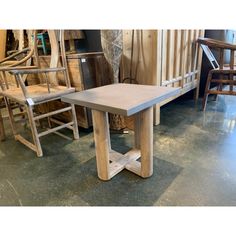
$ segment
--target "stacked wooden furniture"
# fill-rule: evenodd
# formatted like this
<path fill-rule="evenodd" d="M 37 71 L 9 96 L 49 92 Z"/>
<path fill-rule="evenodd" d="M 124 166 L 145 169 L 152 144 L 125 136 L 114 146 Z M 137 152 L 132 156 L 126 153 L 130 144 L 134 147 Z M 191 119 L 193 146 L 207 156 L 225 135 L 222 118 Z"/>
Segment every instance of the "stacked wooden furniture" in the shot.
<path fill-rule="evenodd" d="M 71 86 L 75 88 L 76 91 L 80 91 L 105 85 L 110 84 L 112 80 L 112 71 L 104 56 L 102 52 L 92 52 L 88 53 L 72 53 L 66 55 L 67 60 L 69 77 L 70 77 Z M 92 126 L 92 118 L 90 109 L 82 106 L 76 105 L 75 107 L 77 119 L 77 122 L 79 126 L 84 128 L 88 128 Z M 39 59 L 41 67 L 48 67 L 50 62 L 50 56 L 40 56 Z M 52 111 L 56 107 L 63 107 L 67 104 L 59 103 L 54 101 L 50 103 L 50 108 Z M 66 113 L 58 115 L 58 119 L 60 119 L 64 121 L 68 121 L 69 117 Z M 30 78 L 28 83 L 35 83 L 35 78 Z M 60 85 L 64 82 L 59 78 Z M 40 109 L 43 110 L 46 108 L 41 106 Z"/>
<path fill-rule="evenodd" d="M 233 79 L 236 74 L 236 68 L 234 64 L 236 45 L 234 44 L 226 43 L 218 40 L 206 38 L 199 38 L 198 41 L 207 57 L 213 69 L 209 71 L 206 84 L 203 101 L 202 106 L 203 111 L 206 109 L 207 99 L 209 94 L 213 94 L 216 95 L 220 94 L 225 95 L 236 95 L 236 91 L 234 91 L 234 87 L 236 84 L 236 80 Z M 225 66 L 224 61 L 225 50 L 230 50 L 230 64 Z M 216 59 L 211 51 L 212 49 L 219 51 L 220 58 L 219 63 Z M 211 90 L 211 84 L 215 84 L 218 86 L 214 86 Z M 230 85 L 226 88 L 225 85 Z M 217 77 L 214 76 L 219 76 Z"/>
<path fill-rule="evenodd" d="M 34 108 L 41 104 L 48 104 L 49 101 L 60 100 L 61 96 L 67 94 L 75 92 L 75 89 L 71 86 L 69 78 L 65 54 L 64 39 L 64 35 L 63 31 L 57 32 L 53 30 L 48 31 L 51 44 L 51 52 L 52 52 L 50 64 L 50 68 L 39 69 L 24 67 L 19 68 L 19 67 L 12 68 L 8 67 L 0 67 L 1 72 L 11 72 L 16 77 L 16 86 L 12 87 L 8 86 L 7 79 L 1 82 L 1 94 L 4 96 L 8 111 L 13 133 L 16 139 L 37 153 L 39 157 L 43 155 L 41 144 L 39 138 L 45 135 L 52 133 L 62 134 L 58 133 L 58 130 L 65 128 L 72 129 L 74 136 L 74 140 L 79 138 L 77 122 L 74 105 L 68 106 L 62 109 L 58 108 L 52 111 L 48 110 L 42 114 L 34 114 Z M 27 113 L 32 134 L 33 139 L 33 143 L 27 140 L 17 132 L 12 111 L 10 104 L 10 101 L 14 101 L 24 106 Z M 70 112 L 72 118 L 69 122 L 65 123 L 56 120 L 53 116 L 63 112 Z M 39 133 L 37 129 L 36 122 L 44 118 L 48 119 L 49 128 L 45 131 Z M 26 86 L 23 78 L 28 75 L 37 75 L 39 83 Z M 31 38 L 33 41 L 35 58 L 38 58 L 37 55 L 36 30 Z M 62 67 L 58 67 L 59 51 L 61 50 Z M 59 85 L 58 79 L 60 73 L 60 78 L 64 78 L 65 85 Z M 58 38 L 58 33 L 60 33 L 60 48 L 59 50 Z M 53 124 L 59 125 L 53 128 Z"/>

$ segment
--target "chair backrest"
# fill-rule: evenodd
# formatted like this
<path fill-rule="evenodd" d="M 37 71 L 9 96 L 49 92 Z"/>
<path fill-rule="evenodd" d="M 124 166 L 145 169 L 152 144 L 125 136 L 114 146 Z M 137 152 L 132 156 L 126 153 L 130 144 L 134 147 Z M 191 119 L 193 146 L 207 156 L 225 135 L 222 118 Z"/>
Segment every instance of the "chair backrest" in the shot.
<path fill-rule="evenodd" d="M 51 53 L 50 68 L 57 68 L 59 64 L 60 58 L 61 58 L 62 67 L 65 68 L 65 74 L 64 72 L 65 82 L 67 86 L 67 87 L 71 87 L 70 82 L 69 76 L 67 63 L 65 49 L 64 30 L 48 30 L 49 39 L 51 47 Z M 58 85 L 57 72 L 50 72 L 49 74 L 50 82 L 55 85 Z M 39 66 L 40 68 L 40 63 L 38 58 L 37 62 L 38 61 Z M 37 56 L 38 57 L 38 53 Z"/>
<path fill-rule="evenodd" d="M 236 45 L 234 44 L 227 43 L 223 41 L 213 39 L 209 38 L 198 38 L 197 42 L 201 45 L 202 48 L 209 60 L 214 69 L 223 69 L 224 67 L 224 52 L 225 50 L 229 50 L 230 52 L 230 61 L 229 65 L 230 69 L 234 70 L 234 53 L 236 50 Z M 219 51 L 219 64 L 217 61 L 211 51 L 210 48 L 215 49 Z"/>
<path fill-rule="evenodd" d="M 35 37 L 35 30 L 29 30 L 28 34 L 29 42 L 29 43 L 28 47 L 18 51 L 7 57 L 0 60 L 0 86 L 2 90 L 10 88 L 9 87 L 9 82 L 8 75 L 6 75 L 7 70 L 9 67 L 9 69 L 17 67 L 23 67 L 21 66 L 27 67 L 31 65 L 32 58 L 35 53 L 36 38 Z M 26 75 L 22 77 L 23 81 L 25 81 L 27 77 L 27 75 Z M 15 85 L 19 86 L 17 80 Z"/>

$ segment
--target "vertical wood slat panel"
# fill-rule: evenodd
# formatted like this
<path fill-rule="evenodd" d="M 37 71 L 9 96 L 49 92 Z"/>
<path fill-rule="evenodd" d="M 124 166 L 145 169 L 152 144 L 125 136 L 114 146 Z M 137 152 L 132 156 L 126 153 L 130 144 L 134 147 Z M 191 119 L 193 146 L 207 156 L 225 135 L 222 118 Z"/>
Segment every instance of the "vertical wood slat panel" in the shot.
<path fill-rule="evenodd" d="M 176 78 L 180 76 L 181 72 L 181 63 L 180 65 L 181 57 L 181 31 L 179 30 L 175 30 L 175 37 L 174 54 L 175 52 L 174 57 L 174 70 L 173 74 L 174 78 Z"/>
<path fill-rule="evenodd" d="M 134 39 L 133 66 L 132 70 L 134 75 L 138 63 L 137 81 L 142 84 L 153 84 L 170 86 L 170 85 L 183 87 L 187 83 L 189 83 L 197 79 L 197 76 L 192 73 L 198 68 L 200 59 L 200 51 L 195 43 L 196 39 L 202 34 L 203 30 L 141 30 L 135 30 L 134 35 Z M 127 71 L 130 71 L 131 35 L 132 30 L 124 30 L 124 51 L 122 67 L 123 68 L 122 75 L 127 77 L 129 75 Z M 192 79 L 190 79 L 189 73 L 192 74 Z M 182 75 L 183 81 L 178 78 Z"/>
<path fill-rule="evenodd" d="M 197 87 L 195 99 L 198 95 L 198 91 L 201 65 L 202 53 L 197 44 L 195 44 L 196 39 L 204 35 L 204 30 L 143 30 L 142 34 L 143 38 L 141 38 L 141 32 L 136 30 L 135 32 L 134 49 L 134 66 L 138 63 L 137 79 L 139 83 L 166 86 L 178 86 L 182 87 L 181 93 L 179 95 L 183 94 L 188 91 Z M 131 30 L 124 30 L 124 48 L 124 56 L 122 66 L 123 70 L 122 75 L 128 74 L 127 71 L 129 67 L 130 63 Z M 162 102 L 155 111 L 155 124 L 159 123 L 160 106 L 161 106 L 169 101 Z M 191 71 L 191 80 L 189 75 Z M 193 73 L 197 70 L 196 74 Z M 173 98 L 169 100 L 175 99 Z"/>
<path fill-rule="evenodd" d="M 189 72 L 195 72 L 196 64 L 197 57 L 196 46 L 196 37 L 198 32 L 196 31 L 198 30 L 193 30 L 192 37 L 192 51 L 191 49 L 192 55 L 192 60 L 191 71 Z M 195 75 L 194 73 L 191 77 L 191 81 L 193 81 L 195 79 Z"/>
<path fill-rule="evenodd" d="M 181 57 L 181 65 L 182 63 L 181 73 L 182 79 L 180 83 L 180 85 L 183 89 L 185 77 L 186 71 L 186 65 L 185 61 L 187 57 L 187 52 L 186 47 L 187 49 L 186 44 L 187 32 L 186 30 L 182 30 L 181 33 L 181 52 L 182 50 Z"/>
<path fill-rule="evenodd" d="M 167 56 L 167 30 L 162 30 L 162 64 L 161 79 L 161 85 L 165 80 L 166 82 L 166 69 L 167 71 L 166 67 L 167 68 L 166 62 L 167 58 L 166 60 Z"/>
<path fill-rule="evenodd" d="M 173 41 L 175 40 L 174 35 L 174 31 L 172 30 L 167 30 L 167 49 L 166 66 L 166 80 L 171 80 L 173 78 L 174 66 L 174 46 L 175 42 Z"/>
<path fill-rule="evenodd" d="M 190 71 L 191 73 L 191 63 L 192 65 L 191 60 L 191 39 L 192 31 L 190 30 L 188 30 L 187 45 L 187 53 L 186 68 L 186 73 L 187 75 Z M 190 81 L 188 76 L 185 81 L 187 84 Z"/>

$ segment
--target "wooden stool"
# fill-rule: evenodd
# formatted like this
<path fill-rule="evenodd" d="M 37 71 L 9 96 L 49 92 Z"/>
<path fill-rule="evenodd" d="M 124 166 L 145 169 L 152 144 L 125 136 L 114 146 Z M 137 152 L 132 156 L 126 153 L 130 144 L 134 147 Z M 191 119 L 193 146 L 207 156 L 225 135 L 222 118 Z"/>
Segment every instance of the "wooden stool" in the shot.
<path fill-rule="evenodd" d="M 152 176 L 153 170 L 153 105 L 179 93 L 179 88 L 161 87 L 155 86 L 128 84 L 114 84 L 87 90 L 62 97 L 62 101 L 87 107 L 92 109 L 94 132 L 94 138 L 95 142 L 98 177 L 103 180 L 108 180 L 124 169 L 126 169 L 144 178 Z M 121 115 L 128 116 L 135 114 L 135 147 L 125 154 L 124 155 L 111 149 L 108 118 L 108 112 Z M 141 162 L 136 160 L 141 157 Z"/>

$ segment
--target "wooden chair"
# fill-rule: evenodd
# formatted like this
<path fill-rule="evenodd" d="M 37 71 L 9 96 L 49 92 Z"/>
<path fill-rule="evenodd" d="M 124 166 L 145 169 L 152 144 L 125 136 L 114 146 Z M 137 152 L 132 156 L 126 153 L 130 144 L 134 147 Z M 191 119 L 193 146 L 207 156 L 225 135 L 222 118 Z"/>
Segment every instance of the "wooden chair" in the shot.
<path fill-rule="evenodd" d="M 5 139 L 5 133 L 2 115 L 1 109 L 5 108 L 5 104 L 4 99 L 1 95 L 1 90 L 7 89 L 10 87 L 16 87 L 17 85 L 14 81 L 9 78 L 8 69 L 15 68 L 21 69 L 23 65 L 24 70 L 26 68 L 36 68 L 36 66 L 30 66 L 31 64 L 32 57 L 34 53 L 34 48 L 33 41 L 29 42 L 29 47 L 23 49 L 18 51 L 16 51 L 9 56 L 1 60 L 0 61 L 0 87 L 1 85 L 0 94 L 0 141 L 6 140 Z M 18 108 L 22 109 L 21 108 L 21 107 L 14 103 L 11 103 L 11 109 Z M 26 77 L 22 78 L 25 82 L 26 78 Z"/>
<path fill-rule="evenodd" d="M 75 92 L 75 88 L 71 88 L 68 72 L 65 53 L 64 40 L 64 32 L 61 30 L 60 32 L 53 30 L 48 30 L 49 37 L 51 45 L 51 59 L 50 68 L 43 68 L 45 69 L 24 67 L 18 68 L 1 68 L 2 71 L 10 71 L 15 76 L 17 87 L 4 86 L 1 82 L 2 94 L 4 96 L 9 115 L 11 127 L 16 140 L 17 140 L 24 144 L 31 149 L 36 152 L 38 157 L 43 155 L 42 149 L 39 138 L 43 136 L 54 132 L 54 133 L 61 129 L 66 128 L 73 129 L 74 139 L 78 139 L 79 137 L 77 122 L 74 104 L 67 107 L 52 111 L 46 112 L 43 114 L 35 114 L 34 109 L 37 105 L 44 104 L 54 100 L 60 100 L 61 96 L 67 94 Z M 24 106 L 27 113 L 32 134 L 33 140 L 33 144 L 24 138 L 24 137 L 17 133 L 12 110 L 10 105 L 10 101 L 14 101 Z M 57 127 L 49 128 L 48 130 L 38 133 L 36 122 L 44 118 L 48 118 L 49 122 L 50 120 L 59 125 Z M 71 112 L 73 120 L 65 124 L 51 117 L 62 112 Z M 40 83 L 26 86 L 23 79 L 24 75 L 30 75 L 37 79 L 39 78 Z M 58 67 L 59 57 L 59 47 L 57 34 L 60 33 L 60 46 L 62 62 L 62 67 Z M 65 85 L 58 85 L 58 79 L 59 76 L 64 78 Z M 34 50 L 35 58 L 37 58 L 37 43 L 34 41 Z M 34 35 L 33 40 L 36 41 L 35 33 Z"/>
<path fill-rule="evenodd" d="M 206 109 L 207 99 L 209 94 L 213 94 L 217 96 L 218 94 L 227 95 L 236 95 L 236 91 L 234 91 L 234 85 L 236 85 L 236 80 L 234 80 L 234 75 L 236 75 L 236 67 L 234 64 L 234 53 L 236 49 L 236 45 L 213 39 L 207 38 L 198 38 L 198 42 L 206 55 L 213 68 L 209 71 L 205 88 L 205 91 L 203 99 L 202 108 L 204 110 Z M 225 50 L 230 50 L 230 64 L 228 65 L 224 64 L 224 56 Z M 219 62 L 217 61 L 212 52 L 211 49 L 219 51 Z M 211 83 L 218 85 L 212 88 L 211 87 Z M 227 87 L 224 85 L 229 85 Z M 217 78 L 214 76 L 218 76 Z"/>

